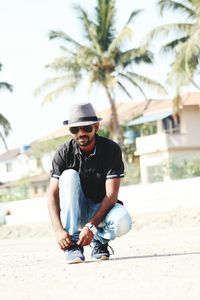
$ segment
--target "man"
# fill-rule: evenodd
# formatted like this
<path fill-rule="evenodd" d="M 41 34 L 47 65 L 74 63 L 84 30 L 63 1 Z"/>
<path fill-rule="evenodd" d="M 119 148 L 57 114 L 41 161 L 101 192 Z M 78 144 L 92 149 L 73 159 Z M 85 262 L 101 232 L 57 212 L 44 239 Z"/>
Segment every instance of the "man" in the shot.
<path fill-rule="evenodd" d="M 97 134 L 100 119 L 97 116 L 91 103 L 79 103 L 71 106 L 69 110 L 70 114 L 68 119 L 62 123 L 68 126 L 72 139 L 61 146 L 55 155 L 52 164 L 51 178 L 49 187 L 48 206 L 52 223 L 60 248 L 66 252 L 66 259 L 68 263 L 76 263 L 85 261 L 83 247 L 91 244 L 93 245 L 92 258 L 100 260 L 108 259 L 110 255 L 108 248 L 108 242 L 127 233 L 131 228 L 131 218 L 127 211 L 122 204 L 118 203 L 118 194 L 120 183 L 120 178 L 124 176 L 124 167 L 120 147 L 114 142 Z"/>

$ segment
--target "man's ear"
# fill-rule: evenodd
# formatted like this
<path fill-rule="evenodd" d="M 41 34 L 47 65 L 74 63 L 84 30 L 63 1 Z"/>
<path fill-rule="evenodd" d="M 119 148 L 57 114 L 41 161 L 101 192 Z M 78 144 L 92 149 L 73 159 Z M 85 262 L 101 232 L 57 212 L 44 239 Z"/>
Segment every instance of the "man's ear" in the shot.
<path fill-rule="evenodd" d="M 96 123 L 94 124 L 95 128 L 95 132 L 98 132 L 99 128 L 99 123 Z"/>

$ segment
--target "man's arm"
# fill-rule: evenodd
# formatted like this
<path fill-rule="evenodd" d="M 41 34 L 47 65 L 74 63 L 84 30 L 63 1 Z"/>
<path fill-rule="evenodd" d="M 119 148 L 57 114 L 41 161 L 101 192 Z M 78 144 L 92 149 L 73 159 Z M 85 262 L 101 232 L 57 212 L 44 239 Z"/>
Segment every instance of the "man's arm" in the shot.
<path fill-rule="evenodd" d="M 65 230 L 61 222 L 60 216 L 60 212 L 59 195 L 58 179 L 52 178 L 50 180 L 48 196 L 48 208 L 53 228 L 55 232 L 58 243 L 61 249 L 64 250 L 72 246 L 73 246 L 70 235 Z"/>
<path fill-rule="evenodd" d="M 101 203 L 101 204 L 98 210 L 89 222 L 93 224 L 97 227 L 111 208 L 114 206 L 117 201 L 120 184 L 120 178 L 114 178 L 112 179 L 107 179 L 106 182 L 106 195 Z M 93 235 L 93 234 L 88 227 L 84 227 L 81 232 L 79 237 L 79 241 L 78 243 L 79 245 L 84 246 L 88 245 L 92 241 Z"/>

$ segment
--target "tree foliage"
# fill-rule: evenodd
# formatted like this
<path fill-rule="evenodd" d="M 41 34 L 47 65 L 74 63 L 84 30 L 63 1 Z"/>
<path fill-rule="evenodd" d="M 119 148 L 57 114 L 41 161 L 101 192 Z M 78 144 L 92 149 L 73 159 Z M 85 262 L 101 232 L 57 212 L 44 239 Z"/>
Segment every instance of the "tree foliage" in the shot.
<path fill-rule="evenodd" d="M 162 85 L 143 75 L 137 72 L 138 65 L 143 64 L 153 64 L 153 55 L 148 49 L 147 45 L 143 45 L 133 48 L 127 48 L 127 42 L 132 40 L 132 25 L 136 18 L 143 11 L 139 10 L 133 10 L 130 14 L 129 18 L 120 31 L 117 31 L 115 22 L 116 16 L 115 0 L 97 0 L 97 2 L 91 17 L 88 12 L 78 4 L 74 8 L 79 19 L 83 34 L 82 38 L 83 42 L 81 43 L 63 31 L 51 31 L 49 35 L 49 39 L 58 39 L 63 43 L 61 47 L 63 55 L 54 59 L 54 61 L 46 66 L 47 68 L 57 72 L 59 76 L 46 80 L 36 91 L 36 95 L 52 86 L 52 90 L 46 94 L 43 100 L 46 103 L 53 100 L 59 95 L 67 90 L 77 88 L 84 78 L 88 82 L 89 90 L 96 84 L 104 88 L 109 101 L 112 113 L 113 125 L 114 123 L 113 131 L 117 138 L 120 145 L 123 145 L 123 136 L 119 124 L 117 112 L 115 104 L 115 91 L 120 90 L 127 96 L 132 98 L 132 92 L 133 88 L 137 89 L 147 98 L 144 91 L 144 87 L 150 86 L 160 92 L 164 93 L 166 92 Z"/>
<path fill-rule="evenodd" d="M 200 87 L 199 82 L 195 82 L 199 79 L 200 53 L 200 46 L 199 42 L 200 38 L 200 0 L 185 0 L 181 1 L 167 0 L 160 0 L 157 4 L 159 8 L 161 16 L 163 16 L 165 12 L 169 12 L 170 11 L 181 18 L 181 22 L 170 23 L 168 24 L 162 25 L 152 30 L 148 35 L 148 41 L 152 41 L 158 38 L 162 37 L 167 42 L 161 46 L 161 53 L 173 53 L 173 61 L 171 65 L 171 69 L 168 75 L 168 83 L 175 86 L 178 92 L 182 86 L 186 86 L 192 83 L 194 85 L 199 88 Z"/>
<path fill-rule="evenodd" d="M 0 139 L 3 143 L 6 150 L 7 150 L 6 138 L 9 134 L 11 130 L 11 126 L 8 120 L 1 114 L 0 115 Z M 13 86 L 6 82 L 0 82 L 0 89 L 6 89 L 10 91 L 11 93 L 13 90 Z M 0 62 L 0 72 L 2 69 L 2 65 Z"/>

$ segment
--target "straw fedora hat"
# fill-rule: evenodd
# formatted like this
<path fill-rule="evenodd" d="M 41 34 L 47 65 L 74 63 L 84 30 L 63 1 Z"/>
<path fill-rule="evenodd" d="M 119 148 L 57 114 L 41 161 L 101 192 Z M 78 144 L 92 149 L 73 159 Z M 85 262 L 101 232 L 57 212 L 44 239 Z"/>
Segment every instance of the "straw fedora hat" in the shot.
<path fill-rule="evenodd" d="M 96 115 L 95 111 L 91 103 L 80 103 L 76 104 L 72 104 L 69 108 L 69 115 L 68 120 L 63 121 L 63 124 L 66 125 L 73 127 L 80 126 L 89 125 L 94 124 L 102 120 L 102 118 L 98 118 Z"/>

